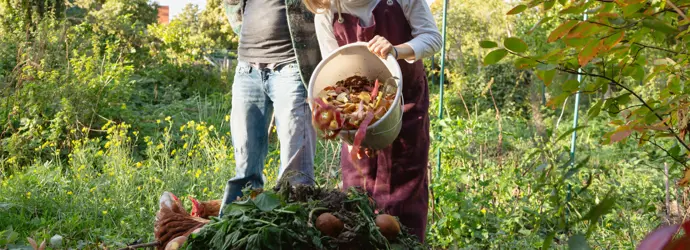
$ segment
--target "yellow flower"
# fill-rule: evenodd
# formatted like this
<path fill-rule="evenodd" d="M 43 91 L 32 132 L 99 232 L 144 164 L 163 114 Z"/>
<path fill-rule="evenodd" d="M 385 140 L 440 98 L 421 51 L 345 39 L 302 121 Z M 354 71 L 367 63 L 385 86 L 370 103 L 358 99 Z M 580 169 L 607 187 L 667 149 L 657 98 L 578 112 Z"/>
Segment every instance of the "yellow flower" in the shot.
<path fill-rule="evenodd" d="M 140 192 L 142 190 L 142 186 L 138 186 L 137 188 Z"/>
<path fill-rule="evenodd" d="M 183 149 L 187 149 L 188 145 L 188 143 L 186 143 L 183 145 Z"/>
<path fill-rule="evenodd" d="M 171 156 L 174 156 L 176 153 L 176 149 L 173 149 L 171 153 Z"/>
<path fill-rule="evenodd" d="M 68 191 L 67 194 L 67 195 L 71 195 L 74 193 L 72 191 Z"/>
<path fill-rule="evenodd" d="M 161 122 L 160 118 L 159 120 L 158 118 L 156 121 L 157 124 L 160 124 Z"/>
<path fill-rule="evenodd" d="M 230 118 L 230 116 L 228 115 L 225 116 L 225 121 L 228 122 Z"/>
<path fill-rule="evenodd" d="M 202 192 L 205 193 L 209 190 L 207 189 L 209 188 L 205 187 Z"/>
<path fill-rule="evenodd" d="M 96 188 L 96 187 L 94 187 L 89 190 L 92 194 L 95 190 Z"/>
<path fill-rule="evenodd" d="M 199 178 L 200 174 L 201 176 L 202 171 L 199 169 L 198 168 L 195 174 L 195 178 Z"/>
<path fill-rule="evenodd" d="M 169 116 L 168 116 L 164 119 L 169 122 L 171 121 L 171 117 Z"/>
<path fill-rule="evenodd" d="M 182 125 L 180 128 L 180 132 L 183 132 L 185 128 L 185 125 Z"/>
<path fill-rule="evenodd" d="M 97 156 L 102 156 L 104 154 L 103 150 L 99 150 L 97 153 Z"/>
<path fill-rule="evenodd" d="M 487 211 L 485 210 L 487 209 L 483 208 L 481 209 L 481 213 L 485 215 Z"/>
<path fill-rule="evenodd" d="M 144 165 L 140 162 L 137 162 L 136 165 L 137 168 L 139 168 L 143 166 Z"/>
<path fill-rule="evenodd" d="M 31 192 L 27 192 L 26 194 L 27 198 L 30 198 L 31 196 Z"/>
<path fill-rule="evenodd" d="M 105 215 L 109 212 L 107 210 L 103 210 L 102 213 L 104 215 Z"/>

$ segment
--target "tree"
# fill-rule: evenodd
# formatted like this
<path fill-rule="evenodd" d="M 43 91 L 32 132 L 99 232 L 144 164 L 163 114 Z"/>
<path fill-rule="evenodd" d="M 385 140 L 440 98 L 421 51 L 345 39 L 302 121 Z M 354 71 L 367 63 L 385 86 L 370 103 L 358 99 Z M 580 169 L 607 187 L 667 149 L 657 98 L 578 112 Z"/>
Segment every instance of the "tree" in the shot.
<path fill-rule="evenodd" d="M 515 65 L 522 68 L 533 69 L 544 83 L 559 89 L 561 93 L 551 98 L 548 105 L 559 106 L 569 96 L 579 92 L 598 99 L 587 111 L 588 117 L 608 116 L 613 127 L 602 139 L 602 143 L 613 143 L 633 139 L 641 145 L 651 144 L 662 151 L 679 165 L 685 167 L 685 176 L 678 184 L 687 185 L 690 180 L 690 172 L 687 161 L 690 156 L 688 117 L 690 108 L 688 78 L 690 74 L 687 70 L 690 63 L 688 25 L 690 21 L 686 15 L 690 1 L 596 0 L 532 0 L 516 6 L 506 13 L 512 15 L 523 13 L 528 9 L 541 11 L 541 19 L 536 26 L 550 23 L 556 28 L 546 28 L 548 36 L 541 37 L 543 43 L 548 43 L 547 49 L 531 48 L 517 35 L 492 43 L 492 50 L 484 59 L 484 64 L 494 64 L 509 56 L 515 58 Z M 610 207 L 611 203 L 602 203 L 598 205 Z M 599 213 L 596 206 L 592 211 Z M 593 220 L 599 217 L 583 218 Z"/>

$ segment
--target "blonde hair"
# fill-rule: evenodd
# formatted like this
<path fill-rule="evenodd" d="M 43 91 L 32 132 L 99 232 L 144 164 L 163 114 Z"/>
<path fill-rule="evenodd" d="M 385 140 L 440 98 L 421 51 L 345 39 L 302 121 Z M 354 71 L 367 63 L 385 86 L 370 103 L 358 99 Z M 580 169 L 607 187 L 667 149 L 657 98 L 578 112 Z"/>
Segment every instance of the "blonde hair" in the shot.
<path fill-rule="evenodd" d="M 311 13 L 316 14 L 320 14 L 324 12 L 329 10 L 331 6 L 330 1 L 331 0 L 302 0 L 305 6 Z M 317 10 L 321 9 L 322 11 L 320 12 Z"/>

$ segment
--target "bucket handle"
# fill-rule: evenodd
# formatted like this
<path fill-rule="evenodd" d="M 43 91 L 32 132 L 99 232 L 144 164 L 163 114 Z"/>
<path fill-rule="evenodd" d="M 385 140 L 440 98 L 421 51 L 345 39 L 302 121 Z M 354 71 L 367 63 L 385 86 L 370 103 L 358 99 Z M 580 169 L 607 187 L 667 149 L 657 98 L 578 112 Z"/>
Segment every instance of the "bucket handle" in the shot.
<path fill-rule="evenodd" d="M 398 124 L 402 123 L 403 115 L 401 112 L 400 118 L 396 125 L 396 126 L 393 126 L 387 130 L 375 133 L 372 133 L 372 135 L 377 135 L 389 132 L 390 131 L 392 131 Z M 400 95 L 401 99 L 401 106 L 404 106 L 404 99 L 403 95 Z"/>

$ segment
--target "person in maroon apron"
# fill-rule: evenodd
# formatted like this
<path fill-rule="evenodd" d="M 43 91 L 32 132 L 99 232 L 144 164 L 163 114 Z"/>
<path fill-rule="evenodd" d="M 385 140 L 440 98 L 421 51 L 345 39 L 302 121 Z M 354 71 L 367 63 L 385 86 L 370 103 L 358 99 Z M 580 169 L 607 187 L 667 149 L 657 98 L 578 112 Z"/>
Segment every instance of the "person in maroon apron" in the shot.
<path fill-rule="evenodd" d="M 324 47 L 328 47 L 325 43 L 337 41 L 337 47 L 356 42 L 369 42 L 369 49 L 375 54 L 384 57 L 390 53 L 397 57 L 402 73 L 402 93 L 405 100 L 401 131 L 395 141 L 386 148 L 378 151 L 360 150 L 357 163 L 353 163 L 350 156 L 351 145 L 343 143 L 341 149 L 341 158 L 343 186 L 345 190 L 353 186 L 361 186 L 363 182 L 362 177 L 366 178 L 366 188 L 381 210 L 398 217 L 403 224 L 424 243 L 428 214 L 428 185 L 427 172 L 430 141 L 429 128 L 429 97 L 426 73 L 420 55 L 431 55 L 440 49 L 441 38 L 425 0 L 379 0 L 378 2 L 356 3 L 352 0 L 335 0 L 335 14 L 318 13 L 315 22 L 319 42 L 325 57 Z M 423 27 L 431 36 L 425 37 L 426 41 L 416 43 L 418 49 L 427 52 L 415 51 L 410 42 L 423 28 L 412 27 L 411 23 Z M 366 22 L 356 15 L 342 12 L 342 8 L 348 11 L 348 2 L 351 11 L 356 12 L 358 8 L 371 10 L 369 17 L 374 16 Z M 331 23 L 325 23 L 319 15 L 330 15 Z M 319 6 L 308 0 L 304 0 L 307 6 Z M 422 15 L 423 20 L 407 20 Z M 400 3 L 407 3 L 407 11 Z M 362 173 L 357 170 L 355 164 L 359 166 Z"/>

